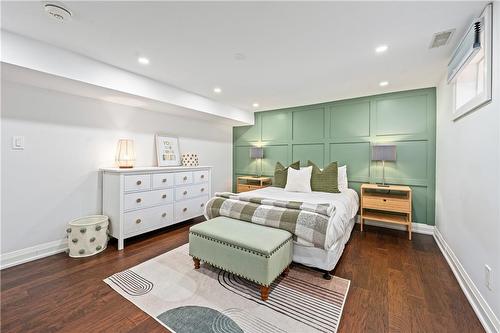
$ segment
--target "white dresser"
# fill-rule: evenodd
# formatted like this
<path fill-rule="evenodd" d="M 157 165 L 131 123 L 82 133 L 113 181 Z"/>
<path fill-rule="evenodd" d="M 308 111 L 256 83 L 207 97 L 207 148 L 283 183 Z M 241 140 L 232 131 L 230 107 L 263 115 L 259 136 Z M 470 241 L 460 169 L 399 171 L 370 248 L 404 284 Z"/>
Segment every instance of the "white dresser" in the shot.
<path fill-rule="evenodd" d="M 211 196 L 211 167 L 140 167 L 130 169 L 108 168 L 101 169 L 103 176 L 103 187 L 102 204 L 103 214 L 110 217 L 110 235 L 118 240 L 118 249 L 122 250 L 124 246 L 124 239 L 167 226 L 199 216 L 203 214 L 205 204 Z"/>

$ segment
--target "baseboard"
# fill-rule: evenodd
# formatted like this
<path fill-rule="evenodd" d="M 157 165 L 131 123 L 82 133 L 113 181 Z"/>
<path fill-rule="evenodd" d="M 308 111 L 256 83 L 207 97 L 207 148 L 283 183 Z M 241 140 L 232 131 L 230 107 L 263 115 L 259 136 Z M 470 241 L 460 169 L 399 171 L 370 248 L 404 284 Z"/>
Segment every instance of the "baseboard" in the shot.
<path fill-rule="evenodd" d="M 435 227 L 430 225 L 419 223 L 412 223 L 412 232 L 415 233 L 430 235 L 433 235 Z M 372 221 L 368 220 L 364 222 L 365 225 L 369 225 L 388 228 L 397 230 L 401 230 L 406 231 L 407 229 L 405 225 L 401 225 L 376 221 Z M 360 219 L 358 219 L 357 223 L 360 223 Z"/>
<path fill-rule="evenodd" d="M 500 332 L 500 322 L 474 283 L 471 279 L 453 251 L 446 242 L 437 228 L 434 229 L 434 237 L 443 255 L 447 261 L 468 300 L 487 333 L 496 333 Z"/>
<path fill-rule="evenodd" d="M 62 252 L 68 250 L 67 239 L 61 239 L 63 240 L 58 240 L 19 250 L 7 253 L 1 254 L 0 257 L 0 269 L 3 269 L 21 264 L 38 259 Z"/>

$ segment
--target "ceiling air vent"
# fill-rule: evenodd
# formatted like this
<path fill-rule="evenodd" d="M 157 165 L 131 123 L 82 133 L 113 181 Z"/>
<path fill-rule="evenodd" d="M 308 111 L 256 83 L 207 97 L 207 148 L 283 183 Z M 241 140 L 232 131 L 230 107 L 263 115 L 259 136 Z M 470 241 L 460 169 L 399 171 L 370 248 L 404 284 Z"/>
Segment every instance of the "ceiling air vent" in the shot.
<path fill-rule="evenodd" d="M 429 48 L 437 48 L 443 46 L 447 44 L 451 38 L 455 30 L 456 29 L 446 30 L 448 31 L 439 32 L 434 34 Z"/>

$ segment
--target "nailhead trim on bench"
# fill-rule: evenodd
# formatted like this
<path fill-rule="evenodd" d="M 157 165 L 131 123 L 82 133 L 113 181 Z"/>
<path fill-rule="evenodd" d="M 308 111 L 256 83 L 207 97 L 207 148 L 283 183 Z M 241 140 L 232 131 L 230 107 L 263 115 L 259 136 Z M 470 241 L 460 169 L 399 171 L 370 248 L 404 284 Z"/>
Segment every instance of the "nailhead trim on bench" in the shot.
<path fill-rule="evenodd" d="M 260 256 L 264 257 L 269 258 L 282 247 L 286 244 L 292 240 L 292 237 L 289 238 L 281 244 L 276 248 L 268 255 L 263 254 L 256 251 L 244 248 L 230 243 L 221 241 L 208 236 L 202 235 L 198 233 L 190 231 L 190 234 L 192 234 L 198 237 L 202 238 L 218 243 L 231 247 Z"/>

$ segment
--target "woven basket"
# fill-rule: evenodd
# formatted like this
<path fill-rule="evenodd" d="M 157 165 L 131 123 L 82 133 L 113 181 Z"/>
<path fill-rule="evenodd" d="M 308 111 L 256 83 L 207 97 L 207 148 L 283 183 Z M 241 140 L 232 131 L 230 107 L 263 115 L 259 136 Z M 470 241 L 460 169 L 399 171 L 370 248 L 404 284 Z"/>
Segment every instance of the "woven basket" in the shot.
<path fill-rule="evenodd" d="M 103 251 L 107 247 L 108 237 L 107 231 L 108 229 L 108 216 L 100 215 L 95 215 L 91 216 L 87 216 L 72 220 L 68 225 L 67 231 L 69 254 L 70 257 L 85 257 L 93 255 Z"/>

